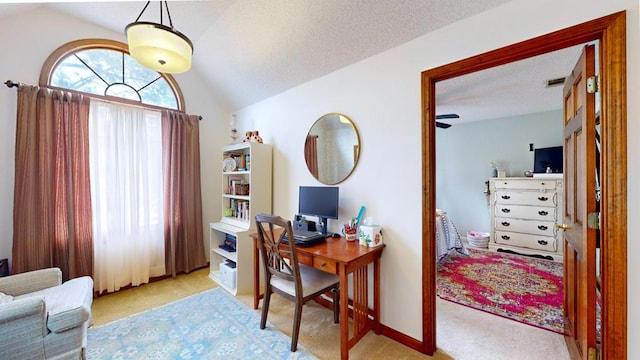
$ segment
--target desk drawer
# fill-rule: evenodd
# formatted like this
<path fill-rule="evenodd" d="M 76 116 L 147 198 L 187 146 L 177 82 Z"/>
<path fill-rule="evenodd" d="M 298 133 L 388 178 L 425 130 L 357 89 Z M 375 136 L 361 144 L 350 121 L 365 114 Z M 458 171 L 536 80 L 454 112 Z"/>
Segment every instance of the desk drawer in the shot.
<path fill-rule="evenodd" d="M 299 263 L 302 264 L 309 266 L 314 266 L 313 261 L 314 261 L 314 257 L 312 255 L 299 252 L 297 252 L 297 258 Z"/>
<path fill-rule="evenodd" d="M 313 267 L 323 271 L 329 273 L 337 274 L 337 266 L 336 262 L 333 261 L 315 257 L 313 259 Z"/>

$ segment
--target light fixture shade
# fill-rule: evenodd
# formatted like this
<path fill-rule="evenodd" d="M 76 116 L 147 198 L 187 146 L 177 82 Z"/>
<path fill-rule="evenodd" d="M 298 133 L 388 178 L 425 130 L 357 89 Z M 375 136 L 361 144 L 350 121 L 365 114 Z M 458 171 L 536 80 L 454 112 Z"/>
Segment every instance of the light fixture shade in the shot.
<path fill-rule="evenodd" d="M 160 24 L 148 22 L 135 22 L 128 25 L 125 30 L 130 54 L 137 62 L 146 67 L 164 73 L 180 73 L 185 72 L 190 69 L 192 60 L 193 46 L 190 40 L 183 34 L 167 26 Z"/>

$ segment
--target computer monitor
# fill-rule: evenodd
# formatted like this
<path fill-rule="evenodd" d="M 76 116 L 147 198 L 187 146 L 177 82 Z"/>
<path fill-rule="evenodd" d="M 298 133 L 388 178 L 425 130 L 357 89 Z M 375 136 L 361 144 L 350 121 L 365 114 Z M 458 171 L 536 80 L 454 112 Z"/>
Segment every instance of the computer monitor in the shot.
<path fill-rule="evenodd" d="M 339 199 L 339 187 L 321 186 L 299 186 L 299 203 L 298 214 L 317 217 L 320 224 L 320 231 L 325 235 L 327 232 L 328 219 L 338 219 Z"/>
<path fill-rule="evenodd" d="M 548 167 L 550 168 L 552 173 L 563 173 L 563 146 L 557 146 L 555 147 L 539 148 L 535 149 L 534 158 L 534 173 L 545 173 Z"/>

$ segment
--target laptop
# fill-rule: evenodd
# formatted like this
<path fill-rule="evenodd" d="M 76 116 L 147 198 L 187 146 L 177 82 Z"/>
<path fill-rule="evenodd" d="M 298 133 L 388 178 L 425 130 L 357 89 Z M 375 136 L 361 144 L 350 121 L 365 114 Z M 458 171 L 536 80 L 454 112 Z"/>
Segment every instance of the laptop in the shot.
<path fill-rule="evenodd" d="M 296 246 L 304 247 L 308 247 L 316 245 L 321 243 L 325 241 L 326 236 L 320 232 L 311 231 L 298 229 L 293 229 L 293 236 Z M 288 238 L 285 236 L 283 239 L 284 243 L 288 241 Z"/>

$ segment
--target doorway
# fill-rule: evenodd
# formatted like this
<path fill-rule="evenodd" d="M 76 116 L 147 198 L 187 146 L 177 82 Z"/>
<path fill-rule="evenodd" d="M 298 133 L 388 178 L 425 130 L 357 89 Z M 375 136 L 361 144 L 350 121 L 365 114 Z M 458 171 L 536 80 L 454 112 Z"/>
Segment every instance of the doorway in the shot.
<path fill-rule="evenodd" d="M 435 199 L 435 99 L 437 82 L 591 41 L 600 41 L 600 57 L 603 61 L 600 68 L 602 105 L 600 114 L 602 179 L 601 190 L 601 262 L 602 276 L 601 283 L 602 305 L 602 359 L 626 359 L 627 339 L 626 299 L 627 295 L 627 264 L 626 255 L 627 245 L 626 138 L 626 12 L 614 14 L 453 63 L 422 72 L 422 106 L 424 110 L 422 124 L 423 191 L 422 196 L 423 209 L 422 216 L 423 333 L 422 352 L 432 355 L 436 349 L 436 298 Z"/>
<path fill-rule="evenodd" d="M 489 251 L 490 256 L 498 256 L 493 251 L 531 256 L 556 261 L 551 272 L 559 277 L 562 287 L 563 255 L 563 243 L 562 232 L 555 230 L 554 225 L 562 223 L 562 185 L 559 192 L 535 204 L 553 210 L 551 203 L 559 205 L 556 221 L 524 215 L 528 220 L 502 213 L 492 214 L 499 204 L 517 205 L 520 201 L 497 199 L 494 187 L 488 179 L 498 175 L 497 170 L 503 171 L 508 180 L 526 179 L 525 172 L 544 172 L 547 165 L 541 166 L 551 155 L 556 161 L 552 164 L 553 172 L 562 173 L 563 123 L 563 78 L 570 74 L 586 43 L 438 82 L 436 88 L 436 115 L 440 122 L 436 124 L 436 206 L 444 211 L 455 224 L 463 241 L 468 231 L 493 233 L 494 229 L 509 240 L 493 239 L 490 245 L 475 247 L 480 252 Z M 557 308 L 539 307 L 537 324 L 549 324 L 556 319 L 555 332 L 562 334 L 562 289 L 557 294 L 559 301 Z M 508 311 L 505 299 L 482 308 L 488 312 L 517 320 L 522 314 L 518 311 Z M 442 119 L 443 115 L 458 114 L 456 119 Z M 439 295 L 447 290 L 437 288 Z M 437 279 L 439 286 L 443 281 L 438 275 Z M 537 317 L 528 317 L 527 322 Z M 480 292 L 467 290 L 473 294 Z M 473 240 L 469 245 L 474 248 Z M 464 287 L 463 282 L 456 284 Z"/>

